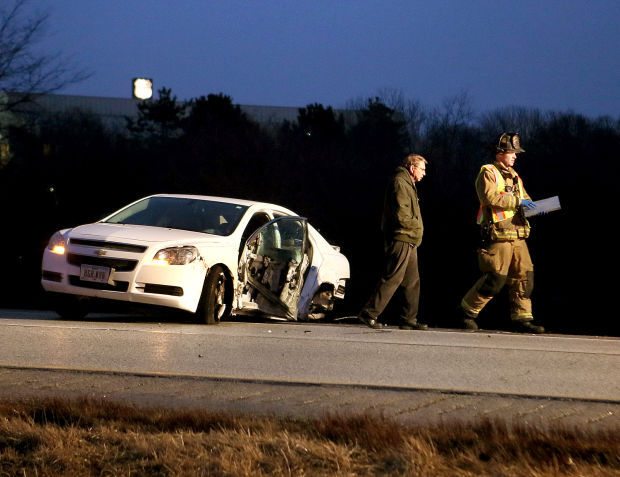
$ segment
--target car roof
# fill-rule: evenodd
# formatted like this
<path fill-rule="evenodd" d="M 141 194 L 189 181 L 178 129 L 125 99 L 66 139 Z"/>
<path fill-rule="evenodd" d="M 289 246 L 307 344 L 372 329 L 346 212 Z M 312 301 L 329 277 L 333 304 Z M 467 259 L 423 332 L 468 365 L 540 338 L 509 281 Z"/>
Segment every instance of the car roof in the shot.
<path fill-rule="evenodd" d="M 257 208 L 261 208 L 261 207 L 283 211 L 294 214 L 291 210 L 279 205 L 263 202 L 241 199 L 225 197 L 200 195 L 182 194 L 155 194 L 144 198 L 153 197 L 186 198 L 200 200 L 207 200 L 217 202 L 223 202 Z"/>

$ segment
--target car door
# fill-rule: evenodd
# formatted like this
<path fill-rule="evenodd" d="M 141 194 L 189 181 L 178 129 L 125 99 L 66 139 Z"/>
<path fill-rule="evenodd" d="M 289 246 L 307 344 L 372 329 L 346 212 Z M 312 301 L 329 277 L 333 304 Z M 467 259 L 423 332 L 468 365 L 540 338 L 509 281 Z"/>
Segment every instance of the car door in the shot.
<path fill-rule="evenodd" d="M 237 291 L 241 302 L 241 309 L 256 310 L 274 316 L 292 320 L 297 320 L 297 309 L 304 282 L 305 272 L 309 263 L 308 252 L 308 233 L 307 220 L 302 217 L 285 216 L 277 218 L 264 225 L 252 234 L 245 243 L 240 258 L 239 269 L 239 287 Z"/>

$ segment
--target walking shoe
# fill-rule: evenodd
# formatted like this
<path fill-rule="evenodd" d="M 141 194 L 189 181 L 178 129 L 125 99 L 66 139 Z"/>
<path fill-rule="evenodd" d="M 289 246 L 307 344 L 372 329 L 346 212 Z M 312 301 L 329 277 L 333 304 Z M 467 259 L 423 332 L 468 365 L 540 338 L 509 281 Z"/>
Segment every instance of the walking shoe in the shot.
<path fill-rule="evenodd" d="M 463 317 L 461 321 L 461 328 L 471 332 L 478 330 L 479 328 L 477 324 L 473 318 L 469 317 Z"/>
<path fill-rule="evenodd" d="M 520 332 L 528 333 L 539 334 L 545 333 L 545 330 L 543 326 L 537 325 L 530 321 L 518 321 L 513 323 L 514 330 Z"/>
<path fill-rule="evenodd" d="M 374 329 L 378 329 L 382 328 L 382 325 L 376 321 L 377 320 L 364 313 L 360 313 L 360 315 L 358 315 L 358 319 L 367 326 Z"/>
<path fill-rule="evenodd" d="M 400 325 L 399 324 L 399 329 L 406 330 L 427 330 L 428 328 L 428 324 L 416 322 L 414 323 L 407 322 Z"/>

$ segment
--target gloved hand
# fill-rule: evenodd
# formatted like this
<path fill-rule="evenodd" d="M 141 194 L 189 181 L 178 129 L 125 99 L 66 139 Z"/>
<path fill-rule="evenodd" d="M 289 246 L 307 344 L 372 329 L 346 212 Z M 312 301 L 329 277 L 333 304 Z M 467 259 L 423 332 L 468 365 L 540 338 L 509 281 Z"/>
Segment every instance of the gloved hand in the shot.
<path fill-rule="evenodd" d="M 525 199 L 521 199 L 521 201 L 520 205 L 527 209 L 533 209 L 537 206 L 536 205 L 533 201 Z"/>

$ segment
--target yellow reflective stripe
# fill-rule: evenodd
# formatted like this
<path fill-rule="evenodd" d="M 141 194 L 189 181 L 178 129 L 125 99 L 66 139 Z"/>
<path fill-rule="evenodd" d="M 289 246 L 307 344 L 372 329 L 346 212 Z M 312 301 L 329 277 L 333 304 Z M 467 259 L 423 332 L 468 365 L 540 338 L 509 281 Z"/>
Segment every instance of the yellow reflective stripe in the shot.
<path fill-rule="evenodd" d="M 491 238 L 494 240 L 512 240 L 524 239 L 529 237 L 529 229 L 526 227 L 519 227 L 516 229 L 500 229 L 494 228 L 491 234 Z"/>
<path fill-rule="evenodd" d="M 511 218 L 515 215 L 516 201 L 515 197 L 515 203 L 512 209 L 505 209 L 489 206 L 491 210 L 491 221 L 494 223 Z M 506 189 L 505 181 L 499 170 L 492 164 L 487 164 L 482 166 L 476 180 L 476 183 L 482 173 L 486 170 L 493 172 L 499 193 L 505 193 L 505 187 Z M 484 221 L 484 207 L 488 207 L 484 203 L 479 209 L 476 220 L 479 225 Z M 520 198 L 522 198 L 523 188 L 521 180 L 519 176 L 517 176 L 519 184 L 519 192 Z"/>
<path fill-rule="evenodd" d="M 480 206 L 477 215 L 476 221 L 479 225 L 480 224 L 482 223 L 483 213 L 483 206 Z"/>
<path fill-rule="evenodd" d="M 533 317 L 532 313 L 520 313 L 514 314 L 515 313 L 511 314 L 511 319 L 517 321 L 529 321 L 533 319 Z M 527 319 L 529 320 L 523 320 L 525 319 L 523 318 Z"/>
<path fill-rule="evenodd" d="M 468 304 L 465 300 L 464 297 L 461 302 L 461 306 L 465 311 L 465 312 L 473 318 L 474 318 L 479 314 L 482 309 L 482 307 L 478 309 L 475 309 Z"/>
<path fill-rule="evenodd" d="M 495 230 L 493 235 L 498 239 L 509 240 L 516 240 L 520 237 L 519 236 L 516 230 L 504 230 L 506 231 L 499 229 L 501 230 Z"/>
<path fill-rule="evenodd" d="M 509 218 L 505 212 L 504 209 L 492 208 L 494 217 L 494 222 L 497 222 Z"/>

